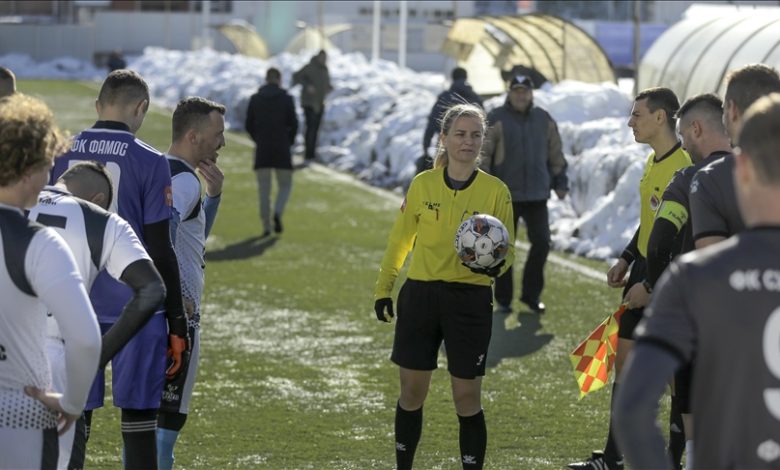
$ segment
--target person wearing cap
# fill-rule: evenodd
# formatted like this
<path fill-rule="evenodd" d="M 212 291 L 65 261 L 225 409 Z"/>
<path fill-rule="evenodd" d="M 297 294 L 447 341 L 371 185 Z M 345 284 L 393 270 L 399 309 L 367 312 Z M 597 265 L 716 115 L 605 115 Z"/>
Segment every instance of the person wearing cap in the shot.
<path fill-rule="evenodd" d="M 563 155 L 561 140 L 556 123 L 547 111 L 535 105 L 533 101 L 533 83 L 530 77 L 523 75 L 514 75 L 509 81 L 506 103 L 488 113 L 489 128 L 483 149 L 481 168 L 498 177 L 509 187 L 513 203 L 513 218 L 516 230 L 519 216 L 523 218 L 528 231 L 528 237 L 531 245 L 524 268 L 520 300 L 534 312 L 541 313 L 546 309 L 540 299 L 544 284 L 544 266 L 550 249 L 550 234 L 547 203 L 552 189 L 561 200 L 568 193 L 567 163 Z M 512 268 L 496 279 L 494 296 L 500 312 L 510 313 L 513 294 L 513 283 Z"/>
<path fill-rule="evenodd" d="M 440 93 L 428 117 L 428 120 L 423 139 L 423 155 L 416 160 L 417 173 L 433 168 L 433 160 L 429 155 L 429 147 L 434 136 L 439 130 L 441 126 L 441 121 L 446 111 L 451 107 L 457 104 L 473 104 L 483 108 L 483 102 L 480 96 L 475 92 L 467 81 L 467 70 L 461 67 L 455 67 L 451 73 L 452 83 L 449 89 Z"/>

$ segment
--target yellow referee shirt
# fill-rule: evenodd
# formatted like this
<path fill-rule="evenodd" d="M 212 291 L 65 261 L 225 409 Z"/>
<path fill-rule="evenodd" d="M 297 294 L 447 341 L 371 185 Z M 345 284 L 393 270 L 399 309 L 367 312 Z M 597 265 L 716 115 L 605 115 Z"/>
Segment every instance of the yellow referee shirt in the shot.
<path fill-rule="evenodd" d="M 423 281 L 435 280 L 483 285 L 491 285 L 491 278 L 485 275 L 475 274 L 461 264 L 454 247 L 455 234 L 461 223 L 473 215 L 479 213 L 492 215 L 500 220 L 507 228 L 510 240 L 514 243 L 514 224 L 512 220 L 512 203 L 510 194 L 505 184 L 499 179 L 478 169 L 461 189 L 453 189 L 447 181 L 444 167 L 423 172 L 415 177 L 410 186 L 398 216 L 390 233 L 375 289 L 375 299 L 390 297 L 395 280 L 409 252 L 414 248 L 411 264 L 408 273 L 408 278 Z M 511 243 L 502 272 L 511 267 L 514 257 L 514 244 Z"/>
<path fill-rule="evenodd" d="M 649 238 L 652 231 L 656 213 L 661 202 L 663 194 L 675 172 L 680 169 L 692 165 L 691 160 L 687 152 L 683 150 L 679 142 L 668 153 L 656 160 L 654 151 L 649 155 L 645 167 L 644 172 L 639 184 L 640 196 L 640 221 L 639 234 L 637 242 L 637 248 L 640 254 L 646 258 Z"/>

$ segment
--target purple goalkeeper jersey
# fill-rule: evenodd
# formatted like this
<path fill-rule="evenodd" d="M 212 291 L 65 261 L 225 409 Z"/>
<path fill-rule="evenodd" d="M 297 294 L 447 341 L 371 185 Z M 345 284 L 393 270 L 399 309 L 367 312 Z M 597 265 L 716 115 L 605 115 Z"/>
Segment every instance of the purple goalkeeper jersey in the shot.
<path fill-rule="evenodd" d="M 56 159 L 50 177 L 52 184 L 71 166 L 81 161 L 95 160 L 104 164 L 111 175 L 114 188 L 110 210 L 117 213 L 130 224 L 147 250 L 143 226 L 170 219 L 172 201 L 170 169 L 166 159 L 160 152 L 136 138 L 125 124 L 113 121 L 98 121 L 93 128 L 87 129 L 75 136 L 70 151 Z M 90 296 L 99 321 L 103 323 L 113 323 L 133 294 L 130 288 L 101 271 L 94 284 Z"/>

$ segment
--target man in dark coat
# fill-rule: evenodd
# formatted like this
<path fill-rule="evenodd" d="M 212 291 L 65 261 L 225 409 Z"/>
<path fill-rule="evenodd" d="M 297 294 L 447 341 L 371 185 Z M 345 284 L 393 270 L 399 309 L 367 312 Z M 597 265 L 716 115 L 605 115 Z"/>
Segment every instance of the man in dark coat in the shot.
<path fill-rule="evenodd" d="M 545 306 L 540 299 L 544 284 L 544 267 L 550 248 L 550 234 L 547 201 L 552 189 L 561 200 L 568 192 L 567 164 L 563 152 L 557 125 L 548 112 L 533 103 L 533 81 L 528 76 L 518 75 L 509 80 L 507 99 L 504 105 L 494 109 L 488 115 L 489 128 L 483 145 L 481 167 L 506 183 L 512 196 L 515 227 L 516 231 L 519 217 L 523 217 L 527 229 L 530 248 L 523 272 L 521 300 L 534 312 L 541 313 L 545 311 Z M 495 296 L 499 312 L 511 313 L 513 286 L 512 268 L 496 279 Z"/>
<path fill-rule="evenodd" d="M 293 85 L 300 84 L 302 88 L 300 97 L 301 105 L 304 111 L 306 128 L 304 133 L 305 153 L 304 157 L 306 163 L 313 162 L 316 156 L 315 152 L 317 144 L 318 134 L 325 107 L 325 96 L 333 90 L 327 65 L 327 53 L 321 49 L 318 54 L 312 57 L 309 63 L 293 74 Z"/>
<path fill-rule="evenodd" d="M 417 159 L 416 163 L 417 167 L 417 173 L 432 168 L 433 160 L 429 157 L 428 150 L 434 135 L 439 133 L 441 125 L 441 119 L 447 109 L 456 104 L 468 103 L 483 107 L 483 103 L 481 98 L 472 88 L 467 82 L 467 72 L 464 68 L 456 67 L 451 72 L 452 83 L 449 89 L 444 91 L 438 95 L 437 99 L 429 115 L 428 120 L 423 139 L 423 155 Z"/>
<path fill-rule="evenodd" d="M 281 72 L 275 68 L 269 68 L 266 74 L 266 82 L 250 99 L 246 115 L 245 128 L 256 144 L 254 167 L 258 183 L 259 195 L 260 216 L 263 226 L 263 237 L 271 234 L 270 194 L 272 170 L 275 175 L 277 186 L 273 219 L 273 229 L 276 234 L 283 231 L 281 220 L 283 211 L 291 192 L 292 182 L 292 161 L 290 148 L 294 143 L 298 128 L 298 122 L 293 99 L 281 86 Z"/>

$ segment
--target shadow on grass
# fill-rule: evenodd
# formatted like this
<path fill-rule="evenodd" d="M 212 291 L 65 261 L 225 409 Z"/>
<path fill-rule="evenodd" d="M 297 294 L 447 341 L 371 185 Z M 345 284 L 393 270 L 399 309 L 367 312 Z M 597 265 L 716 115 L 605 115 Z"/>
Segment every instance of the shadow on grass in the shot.
<path fill-rule="evenodd" d="M 518 316 L 518 325 L 514 328 L 506 329 L 507 314 L 494 313 L 492 333 L 486 366 L 490 368 L 497 366 L 504 358 L 521 357 L 536 352 L 549 343 L 555 335 L 549 334 L 537 334 L 541 328 L 540 315 L 533 313 L 527 313 L 521 312 Z"/>
<path fill-rule="evenodd" d="M 207 262 L 213 262 L 246 259 L 253 257 L 262 255 L 265 251 L 271 247 L 277 242 L 278 238 L 274 236 L 254 236 L 242 241 L 229 245 L 217 250 L 207 252 L 206 257 Z"/>

